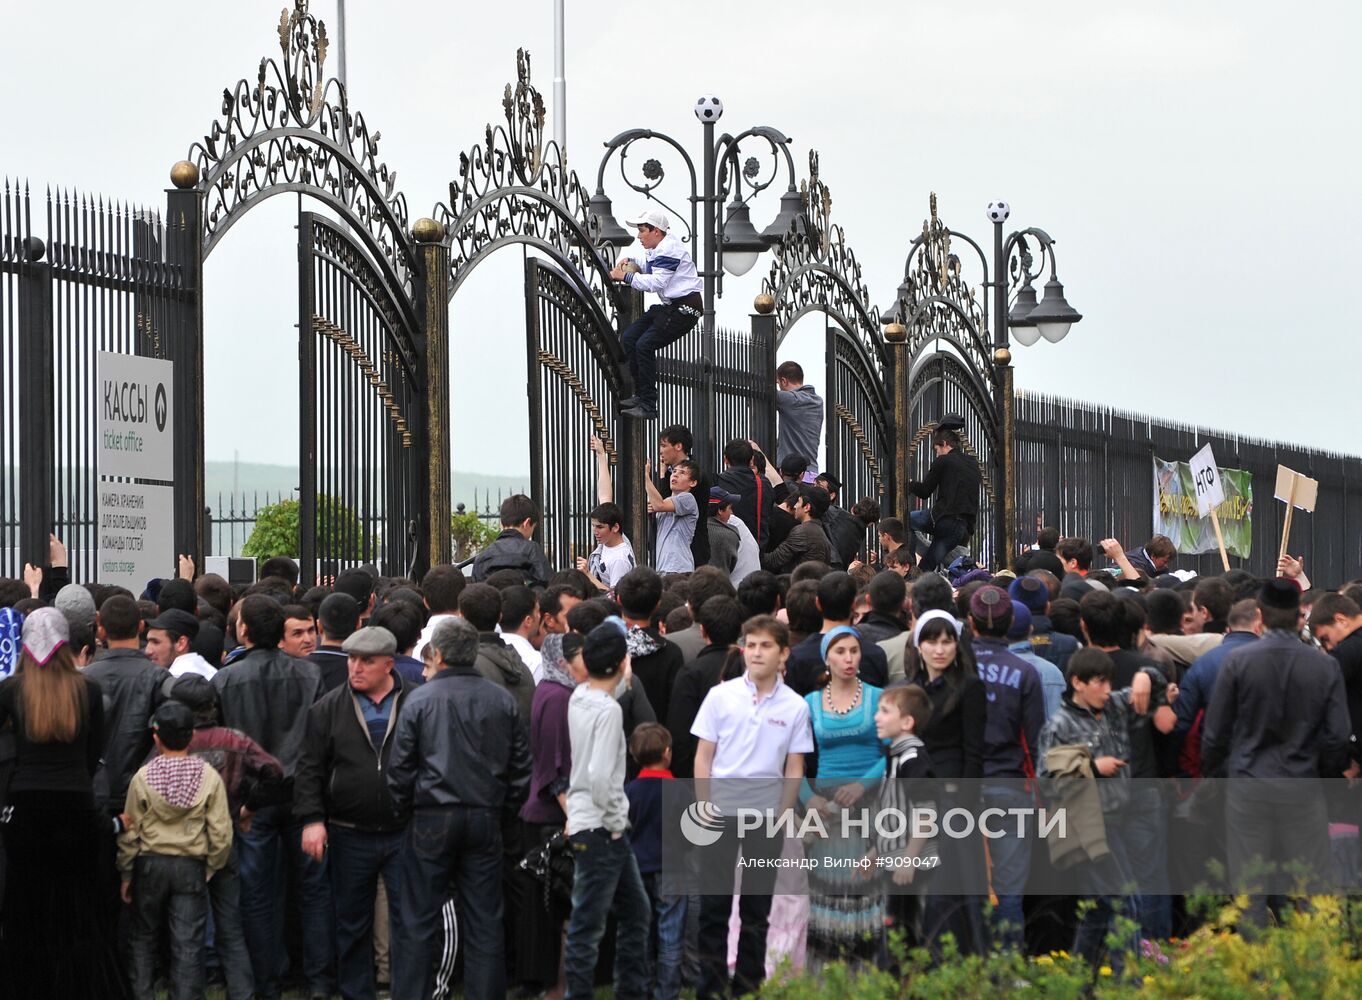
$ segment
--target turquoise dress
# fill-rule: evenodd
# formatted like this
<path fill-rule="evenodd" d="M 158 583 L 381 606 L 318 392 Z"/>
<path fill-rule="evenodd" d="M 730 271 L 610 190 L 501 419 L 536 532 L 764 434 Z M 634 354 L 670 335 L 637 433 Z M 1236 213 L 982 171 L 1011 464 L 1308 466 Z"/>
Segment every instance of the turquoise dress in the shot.
<path fill-rule="evenodd" d="M 841 829 L 836 812 L 824 821 L 830 835 L 829 839 L 816 839 L 806 845 L 807 857 L 817 864 L 809 872 L 811 902 L 808 943 L 810 955 L 815 961 L 874 959 L 882 941 L 885 916 L 885 897 L 876 879 L 866 881 L 861 878 L 862 869 L 845 864 L 863 858 L 873 843 L 855 833 L 846 839 L 832 836 Z M 814 794 L 831 800 L 840 786 L 859 782 L 866 790 L 853 810 L 872 810 L 886 766 L 882 741 L 876 736 L 874 720 L 882 689 L 863 684 L 861 702 L 844 716 L 827 712 L 822 689 L 806 695 L 818 752 L 818 774 L 811 784 L 806 780 L 800 799 L 806 804 Z"/>

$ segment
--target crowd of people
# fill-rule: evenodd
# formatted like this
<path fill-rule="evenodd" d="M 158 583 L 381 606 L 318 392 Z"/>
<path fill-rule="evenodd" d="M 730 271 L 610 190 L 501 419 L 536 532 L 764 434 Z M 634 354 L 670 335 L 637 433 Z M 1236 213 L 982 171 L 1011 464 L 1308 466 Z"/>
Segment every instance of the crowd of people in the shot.
<path fill-rule="evenodd" d="M 465 568 L 438 564 L 417 581 L 354 568 L 309 588 L 288 557 L 264 561 L 258 582 L 238 588 L 182 559 L 178 578 L 151 582 L 144 594 L 71 578 L 55 536 L 47 565 L 0 584 L 1 981 L 31 997 L 151 997 L 160 982 L 177 998 L 197 997 L 218 976 L 231 1000 L 274 1000 L 295 987 L 311 997 L 396 998 L 590 997 L 605 982 L 621 997 L 675 997 L 689 984 L 702 998 L 753 992 L 780 964 L 891 963 L 891 933 L 941 957 L 1000 949 L 1072 948 L 1101 963 L 1118 913 L 1135 922 L 1130 948 L 1157 947 L 1196 919 L 1179 902 L 1181 875 L 1217 852 L 1195 808 L 1205 778 L 1225 777 L 1223 849 L 1233 879 L 1275 848 L 1322 870 L 1356 864 L 1357 801 L 1323 796 L 1317 778 L 1357 778 L 1362 709 L 1362 582 L 1315 590 L 1297 559 L 1284 558 L 1275 578 L 1173 574 L 1177 551 L 1163 536 L 1127 551 L 1113 538 L 1097 541 L 1111 568 L 1096 568 L 1094 542 L 1042 529 L 1032 548 L 992 570 L 958 558 L 978 515 L 978 472 L 949 427 L 935 431 L 933 469 L 912 490 L 931 503 L 900 520 L 865 498 L 846 508 L 838 480 L 793 449 L 772 463 L 751 440 L 728 441 L 719 471 L 700 467 L 685 426 L 660 431 L 657 475 L 647 475 L 653 541 L 627 538 L 600 443 L 593 553 L 556 568 L 534 539 L 541 511 L 525 496 L 501 504 L 501 534 Z M 724 836 L 721 872 L 746 859 L 839 854 L 911 861 L 867 879 L 827 863 L 791 889 L 772 866 L 747 866 L 733 892 L 669 892 L 661 807 L 669 781 L 694 780 L 697 796 L 730 813 L 726 779 L 772 782 L 769 808 L 830 816 L 864 802 L 899 808 L 941 795 L 960 808 L 1026 811 L 1047 796 L 1095 797 L 1103 846 L 1073 856 L 1070 896 L 1034 893 L 1039 869 L 1060 862 L 1020 825 L 991 840 L 868 834 L 861 843 Z M 1288 903 L 1289 886 L 1270 884 L 1245 920 L 1266 920 Z M 953 873 L 951 891 L 934 891 L 926 860 Z M 781 391 L 817 396 L 787 369 Z"/>

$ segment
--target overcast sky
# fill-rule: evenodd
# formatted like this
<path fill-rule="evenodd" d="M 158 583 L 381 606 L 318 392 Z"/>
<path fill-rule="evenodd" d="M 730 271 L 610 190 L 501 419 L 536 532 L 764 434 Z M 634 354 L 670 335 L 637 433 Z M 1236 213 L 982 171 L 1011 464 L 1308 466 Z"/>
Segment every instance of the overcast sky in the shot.
<path fill-rule="evenodd" d="M 1358 195 L 1361 4 L 1342 2 L 1079 3 L 791 2 L 743 5 L 696 0 L 653 17 L 651 5 L 568 4 L 568 158 L 593 183 L 603 139 L 634 125 L 673 133 L 701 158 L 694 99 L 712 92 L 725 102 L 724 130 L 769 123 L 792 135 L 801 174 L 812 146 L 876 305 L 887 304 L 935 190 L 947 225 L 986 240 L 985 204 L 996 197 L 1011 202 L 1013 226 L 1040 226 L 1054 236 L 1068 300 L 1086 317 L 1062 344 L 1016 349 L 1017 386 L 1246 434 L 1357 454 L 1359 318 L 1349 308 L 1358 273 L 1362 199 Z M 223 89 L 254 75 L 261 55 L 278 55 L 276 27 L 283 0 L 242 0 L 202 8 L 149 0 L 5 5 L 0 57 L 5 73 L 0 172 L 163 207 L 168 169 L 216 119 Z M 417 218 L 446 197 L 460 157 L 501 114 L 501 89 L 514 76 L 516 47 L 532 50 L 534 79 L 552 108 L 552 0 L 500 4 L 351 2 L 348 6 L 349 99 L 383 135 L 380 150 Z M 272 198 L 226 236 L 207 263 L 208 458 L 297 463 L 295 199 Z M 452 305 L 454 468 L 520 475 L 528 466 L 520 252 L 507 249 L 472 277 Z M 744 324 L 769 257 L 742 280 L 727 281 L 719 323 Z M 781 355 L 822 373 L 821 332 L 813 319 L 793 330 Z M 618 183 L 609 190 L 621 219 L 635 205 Z M 770 194 L 751 211 L 759 229 L 775 215 Z M 312 11 L 331 23 L 335 1 L 318 0 Z"/>

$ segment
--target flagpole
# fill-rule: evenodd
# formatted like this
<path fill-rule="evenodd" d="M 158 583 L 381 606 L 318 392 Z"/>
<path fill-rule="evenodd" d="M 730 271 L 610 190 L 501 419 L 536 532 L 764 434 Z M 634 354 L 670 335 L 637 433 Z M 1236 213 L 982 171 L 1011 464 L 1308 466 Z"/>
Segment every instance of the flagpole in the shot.
<path fill-rule="evenodd" d="M 566 97 L 565 64 L 565 0 L 554 0 L 554 14 L 555 54 L 553 88 L 553 137 L 559 149 L 559 155 L 566 164 Z"/>

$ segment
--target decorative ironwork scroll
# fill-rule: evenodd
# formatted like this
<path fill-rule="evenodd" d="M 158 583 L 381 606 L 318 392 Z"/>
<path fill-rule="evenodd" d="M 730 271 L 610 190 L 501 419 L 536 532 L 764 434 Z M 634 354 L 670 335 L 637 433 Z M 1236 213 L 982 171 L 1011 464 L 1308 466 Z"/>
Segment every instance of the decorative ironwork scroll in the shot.
<path fill-rule="evenodd" d="M 848 427 L 858 444 L 861 454 L 872 474 L 877 494 L 882 496 L 886 491 L 881 473 L 879 459 L 872 447 L 865 429 L 846 406 L 838 403 L 835 408 L 835 413 Z"/>
<path fill-rule="evenodd" d="M 307 193 L 337 210 L 383 260 L 410 294 L 413 260 L 408 233 L 408 212 L 405 197 L 395 189 L 396 174 L 378 159 L 379 131 L 371 131 L 363 116 L 350 109 L 344 85 L 323 75 L 329 44 L 325 26 L 309 12 L 307 0 L 296 0 L 292 11 L 283 10 L 278 27 L 281 59 L 262 58 L 255 83 L 244 80 L 224 90 L 221 114 L 201 141 L 192 145 L 187 158 L 199 169 L 199 186 L 206 193 L 203 252 L 206 257 L 230 227 L 258 201 L 287 191 Z"/>
<path fill-rule="evenodd" d="M 479 260 L 502 245 L 520 243 L 537 247 L 549 255 L 596 304 L 605 323 L 613 327 L 617 309 L 608 275 L 614 260 L 614 250 L 597 250 L 598 223 L 589 209 L 589 196 L 575 172 L 568 171 L 561 149 L 544 139 L 545 108 L 542 96 L 532 83 L 530 55 L 522 49 L 517 52 L 517 83 L 506 86 L 502 100 L 505 124 L 487 124 L 483 143 L 460 156 L 459 178 L 449 184 L 449 204 L 436 204 L 431 216 L 442 223 L 450 238 L 451 297 Z"/>

